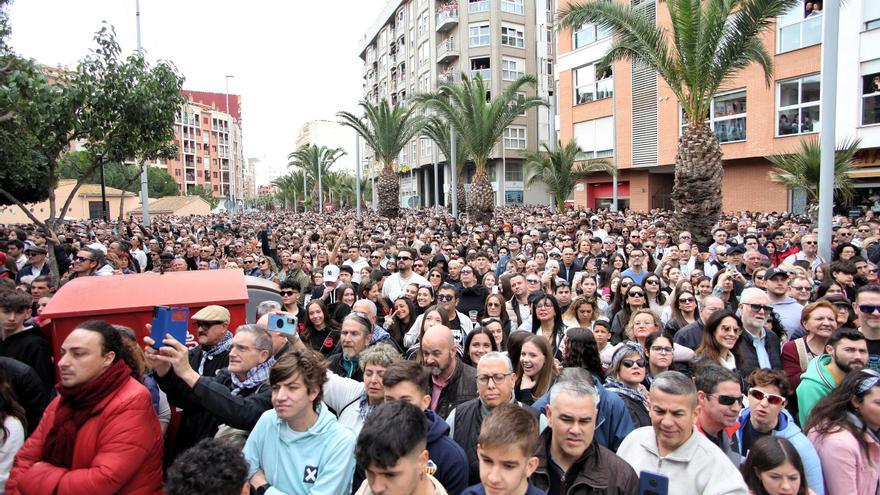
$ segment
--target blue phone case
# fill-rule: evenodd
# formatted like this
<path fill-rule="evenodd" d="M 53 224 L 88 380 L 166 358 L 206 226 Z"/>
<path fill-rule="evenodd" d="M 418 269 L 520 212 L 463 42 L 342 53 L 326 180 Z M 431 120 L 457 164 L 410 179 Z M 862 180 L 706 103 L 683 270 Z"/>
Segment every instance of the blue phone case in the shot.
<path fill-rule="evenodd" d="M 667 476 L 663 474 L 645 470 L 642 470 L 639 474 L 639 495 L 669 495 L 669 480 Z"/>
<path fill-rule="evenodd" d="M 289 335 L 297 335 L 297 318 L 294 316 L 274 314 L 269 314 L 268 327 L 269 331 L 274 331 Z"/>
<path fill-rule="evenodd" d="M 183 307 L 176 307 L 158 306 L 154 308 L 151 332 L 151 337 L 154 341 L 154 348 L 158 349 L 163 346 L 163 341 L 166 337 L 166 334 L 169 334 L 180 343 L 185 345 L 189 320 L 189 308 Z"/>

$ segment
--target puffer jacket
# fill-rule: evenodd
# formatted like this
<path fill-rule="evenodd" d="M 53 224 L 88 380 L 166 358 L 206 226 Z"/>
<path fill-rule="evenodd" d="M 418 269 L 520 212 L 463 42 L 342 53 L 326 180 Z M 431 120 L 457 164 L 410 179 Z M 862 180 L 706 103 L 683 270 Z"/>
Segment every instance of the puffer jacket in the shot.
<path fill-rule="evenodd" d="M 163 493 L 162 470 L 163 439 L 157 415 L 152 405 L 150 392 L 133 378 L 129 378 L 116 392 L 109 395 L 95 407 L 94 415 L 86 421 L 77 433 L 71 468 L 66 469 L 41 461 L 46 438 L 54 423 L 59 401 L 57 396 L 49 405 L 40 424 L 18 453 L 6 487 L 6 494 L 101 494 L 105 493 L 143 495 Z"/>

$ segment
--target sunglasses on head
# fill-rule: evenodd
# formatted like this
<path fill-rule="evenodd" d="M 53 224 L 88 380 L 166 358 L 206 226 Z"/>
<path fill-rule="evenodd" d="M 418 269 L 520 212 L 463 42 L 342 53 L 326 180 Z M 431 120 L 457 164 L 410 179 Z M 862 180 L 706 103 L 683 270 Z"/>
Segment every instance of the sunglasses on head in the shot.
<path fill-rule="evenodd" d="M 758 402 L 763 401 L 766 397 L 768 404 L 776 406 L 782 405 L 786 402 L 786 398 L 782 396 L 774 394 L 767 393 L 753 388 L 749 390 L 748 394 L 752 398 Z"/>

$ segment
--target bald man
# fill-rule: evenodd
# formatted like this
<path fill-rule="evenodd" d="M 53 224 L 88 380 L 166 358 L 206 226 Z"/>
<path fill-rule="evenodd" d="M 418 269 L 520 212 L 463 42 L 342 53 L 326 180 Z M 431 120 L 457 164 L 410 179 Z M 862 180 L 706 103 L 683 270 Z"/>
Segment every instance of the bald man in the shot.
<path fill-rule="evenodd" d="M 476 378 L 476 369 L 458 360 L 457 346 L 451 329 L 445 326 L 439 325 L 429 328 L 425 333 L 421 342 L 421 351 L 423 364 L 430 368 L 432 376 L 432 385 L 430 409 L 445 418 L 457 405 L 477 397 Z"/>

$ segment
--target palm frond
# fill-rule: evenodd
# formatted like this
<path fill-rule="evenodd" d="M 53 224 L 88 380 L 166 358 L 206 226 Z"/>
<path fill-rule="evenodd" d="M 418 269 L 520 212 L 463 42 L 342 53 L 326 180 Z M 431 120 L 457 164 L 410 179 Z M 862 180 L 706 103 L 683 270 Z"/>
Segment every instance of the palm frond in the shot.
<path fill-rule="evenodd" d="M 811 202 L 817 202 L 819 197 L 821 161 L 821 149 L 818 139 L 814 138 L 802 139 L 799 147 L 794 153 L 774 155 L 767 158 L 777 168 L 768 173 L 769 180 L 782 184 L 791 189 L 804 191 Z M 846 199 L 851 199 L 853 192 L 853 183 L 850 173 L 852 169 L 852 161 L 861 143 L 861 139 L 847 139 L 837 145 L 835 153 L 834 189 Z"/>

